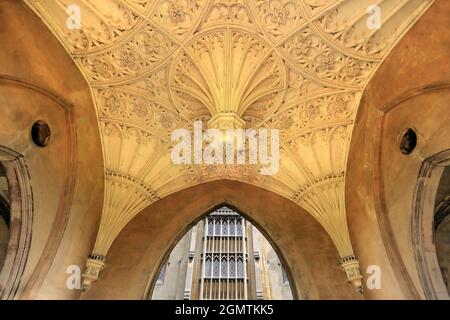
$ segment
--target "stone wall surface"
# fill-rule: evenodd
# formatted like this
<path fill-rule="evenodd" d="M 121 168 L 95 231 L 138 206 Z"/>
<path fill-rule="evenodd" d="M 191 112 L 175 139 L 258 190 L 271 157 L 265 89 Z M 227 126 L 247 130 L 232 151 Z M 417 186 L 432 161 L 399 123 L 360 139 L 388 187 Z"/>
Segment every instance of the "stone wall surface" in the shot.
<path fill-rule="evenodd" d="M 411 227 L 414 194 L 422 162 L 429 157 L 450 147 L 450 127 L 448 122 L 450 109 L 450 31 L 449 27 L 450 1 L 437 1 L 394 48 L 366 87 L 358 113 L 353 133 L 347 166 L 346 189 L 347 217 L 352 241 L 361 264 L 362 273 L 369 265 L 377 265 L 381 267 L 381 290 L 366 290 L 365 297 L 372 299 L 415 299 L 424 298 L 413 254 Z M 399 145 L 403 132 L 410 127 L 417 133 L 417 147 L 411 154 L 405 155 L 400 152 Z"/>
<path fill-rule="evenodd" d="M 21 1 L 0 1 L 0 145 L 14 150 L 23 156 L 29 172 L 33 197 L 34 215 L 33 219 L 31 248 L 17 298 L 62 299 L 71 299 L 79 297 L 79 291 L 66 289 L 66 268 L 71 265 L 79 265 L 82 271 L 87 257 L 92 249 L 100 219 L 103 202 L 104 174 L 100 137 L 96 116 L 89 87 L 69 55 L 41 20 Z M 50 126 L 51 138 L 49 145 L 44 148 L 36 147 L 31 138 L 31 127 L 36 120 L 45 121 Z"/>

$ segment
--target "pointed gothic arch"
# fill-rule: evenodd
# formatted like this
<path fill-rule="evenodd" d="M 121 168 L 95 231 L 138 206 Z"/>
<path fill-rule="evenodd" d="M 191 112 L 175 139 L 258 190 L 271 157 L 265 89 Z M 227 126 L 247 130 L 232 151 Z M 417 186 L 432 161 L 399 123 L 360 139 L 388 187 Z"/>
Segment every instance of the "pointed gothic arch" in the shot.
<path fill-rule="evenodd" d="M 282 277 L 286 277 L 284 270 L 286 269 L 278 257 L 278 253 L 264 236 L 258 227 L 251 223 L 245 214 L 226 203 L 222 203 L 202 216 L 201 221 L 187 231 L 177 243 L 173 249 L 169 251 L 160 268 L 159 275 L 166 270 L 167 266 L 172 265 L 170 277 L 166 283 L 159 283 L 153 279 L 149 279 L 148 299 L 179 299 L 192 300 L 229 299 L 233 300 L 240 299 L 292 299 L 292 291 L 288 280 L 284 281 Z M 273 289 L 277 292 L 274 298 L 272 293 Z M 271 272 L 265 271 L 271 267 Z"/>
<path fill-rule="evenodd" d="M 10 200 L 9 232 L 9 236 L 5 259 L 0 269 L 0 300 L 7 299 L 13 299 L 17 296 L 22 277 L 27 261 L 31 243 L 32 233 L 33 209 L 33 195 L 28 170 L 23 156 L 13 150 L 0 145 L 0 163 L 5 170 L 8 183 Z"/>
<path fill-rule="evenodd" d="M 93 283 L 89 290 L 82 294 L 82 299 L 108 298 L 113 299 L 146 299 L 152 290 L 151 284 L 158 275 L 160 267 L 182 236 L 208 213 L 225 203 L 231 206 L 257 227 L 270 242 L 286 269 L 293 293 L 295 299 L 316 299 L 347 298 L 356 299 L 360 297 L 346 280 L 345 275 L 339 264 L 339 255 L 330 237 L 319 223 L 303 209 L 293 202 L 270 191 L 244 183 L 230 180 L 219 180 L 187 188 L 154 203 L 143 210 L 123 229 L 113 243 L 106 259 L 106 265 L 97 282 Z M 148 286 L 149 275 L 151 280 Z"/>

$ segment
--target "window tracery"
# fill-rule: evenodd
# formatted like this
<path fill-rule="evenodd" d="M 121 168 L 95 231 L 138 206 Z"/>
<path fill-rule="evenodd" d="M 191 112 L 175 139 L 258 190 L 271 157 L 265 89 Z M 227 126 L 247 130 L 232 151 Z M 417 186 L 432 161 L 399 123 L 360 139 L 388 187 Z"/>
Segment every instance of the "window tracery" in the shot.
<path fill-rule="evenodd" d="M 204 242 L 202 258 L 204 262 L 203 270 L 200 279 L 200 299 L 247 299 L 247 289 L 248 291 L 246 272 L 247 240 L 245 236 L 245 227 L 246 223 L 245 219 L 231 209 L 226 207 L 222 207 L 209 215 L 204 221 Z"/>

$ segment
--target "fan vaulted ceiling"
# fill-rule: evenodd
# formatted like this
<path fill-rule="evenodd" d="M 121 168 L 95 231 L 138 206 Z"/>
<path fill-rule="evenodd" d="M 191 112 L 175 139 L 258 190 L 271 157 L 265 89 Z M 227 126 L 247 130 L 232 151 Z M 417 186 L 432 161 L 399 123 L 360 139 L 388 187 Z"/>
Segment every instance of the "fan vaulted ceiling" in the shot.
<path fill-rule="evenodd" d="M 342 257 L 353 256 L 353 251 L 348 234 L 344 201 L 345 168 L 352 128 L 362 92 L 371 76 L 393 46 L 433 2 L 425 0 L 244 0 L 28 0 L 27 2 L 44 21 L 64 45 L 89 83 L 96 105 L 106 167 L 106 186 L 103 217 L 94 250 L 95 255 L 105 256 L 115 237 L 136 214 L 151 203 L 179 190 L 204 182 L 219 179 L 234 179 L 266 188 L 296 202 L 317 219 L 330 235 Z M 261 176 L 256 165 L 173 165 L 170 156 L 170 133 L 177 128 L 191 128 L 195 119 L 208 121 L 225 113 L 230 114 L 248 128 L 275 128 L 281 131 L 280 171 L 274 176 Z M 81 8 L 81 30 L 69 30 L 66 26 L 68 6 L 76 4 Z M 380 29 L 369 29 L 367 8 L 374 4 L 379 5 L 382 25 Z"/>

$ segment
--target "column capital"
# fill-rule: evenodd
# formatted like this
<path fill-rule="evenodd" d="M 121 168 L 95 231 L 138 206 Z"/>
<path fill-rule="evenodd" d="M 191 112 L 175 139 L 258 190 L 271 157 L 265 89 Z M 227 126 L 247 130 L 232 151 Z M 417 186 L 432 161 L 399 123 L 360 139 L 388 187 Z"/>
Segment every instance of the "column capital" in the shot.
<path fill-rule="evenodd" d="M 352 255 L 341 258 L 341 266 L 344 271 L 345 271 L 348 281 L 353 284 L 356 290 L 361 294 L 363 293 L 362 276 L 360 272 L 359 262 L 356 257 L 355 255 Z"/>
<path fill-rule="evenodd" d="M 105 266 L 106 258 L 104 257 L 105 256 L 92 254 L 93 255 L 90 255 L 86 262 L 86 267 L 85 271 L 82 276 L 82 292 L 87 291 L 93 282 L 97 281 L 98 278 L 100 273 L 103 269 Z"/>

